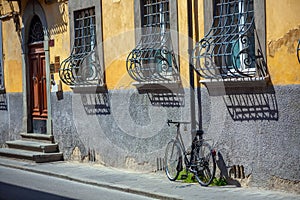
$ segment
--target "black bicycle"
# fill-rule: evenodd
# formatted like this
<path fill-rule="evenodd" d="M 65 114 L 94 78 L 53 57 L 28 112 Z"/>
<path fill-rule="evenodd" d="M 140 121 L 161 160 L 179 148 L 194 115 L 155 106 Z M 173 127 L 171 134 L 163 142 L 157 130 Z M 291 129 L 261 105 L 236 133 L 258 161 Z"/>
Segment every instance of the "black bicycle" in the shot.
<path fill-rule="evenodd" d="M 216 152 L 202 137 L 202 131 L 198 131 L 192 143 L 190 150 L 187 150 L 184 145 L 182 137 L 180 133 L 180 124 L 190 124 L 190 122 L 183 122 L 168 120 L 167 123 L 169 127 L 172 123 L 177 127 L 177 131 L 176 138 L 171 140 L 168 144 L 166 148 L 165 155 L 165 171 L 167 176 L 171 181 L 175 181 L 178 177 L 179 173 L 183 170 L 183 163 L 186 167 L 186 170 L 194 174 L 194 176 L 198 183 L 203 186 L 207 186 L 211 183 L 215 176 L 216 166 L 215 158 Z"/>

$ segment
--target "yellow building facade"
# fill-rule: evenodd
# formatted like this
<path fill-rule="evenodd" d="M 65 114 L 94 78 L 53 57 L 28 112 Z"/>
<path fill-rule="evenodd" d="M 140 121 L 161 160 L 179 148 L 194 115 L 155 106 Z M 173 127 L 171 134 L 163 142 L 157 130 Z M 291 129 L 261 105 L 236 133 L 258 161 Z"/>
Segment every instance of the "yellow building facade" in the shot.
<path fill-rule="evenodd" d="M 299 131 L 299 103 L 300 65 L 299 60 L 300 20 L 298 0 L 217 0 L 213 1 L 201 0 L 184 1 L 180 0 L 115 0 L 87 1 L 47 0 L 27 0 L 11 1 L 1 0 L 0 16 L 2 31 L 2 49 L 0 75 L 0 140 L 3 145 L 8 141 L 20 138 L 20 133 L 32 133 L 53 135 L 63 154 L 65 160 L 79 159 L 84 162 L 88 160 L 116 167 L 145 171 L 161 170 L 165 147 L 170 139 L 174 138 L 174 127 L 167 126 L 167 119 L 191 121 L 186 130 L 194 135 L 197 130 L 204 130 L 204 138 L 210 138 L 228 166 L 244 166 L 243 174 L 249 179 L 249 184 L 255 186 L 272 187 L 272 182 L 277 181 L 282 183 L 281 187 L 291 184 L 290 190 L 297 191 L 299 179 Z M 185 140 L 191 143 L 192 137 L 186 136 Z"/>

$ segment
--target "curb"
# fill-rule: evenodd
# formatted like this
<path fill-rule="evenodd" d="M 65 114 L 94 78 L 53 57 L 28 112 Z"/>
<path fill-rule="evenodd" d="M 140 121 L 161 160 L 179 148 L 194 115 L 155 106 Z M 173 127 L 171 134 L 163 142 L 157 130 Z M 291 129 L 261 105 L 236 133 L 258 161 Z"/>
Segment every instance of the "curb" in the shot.
<path fill-rule="evenodd" d="M 80 183 L 91 185 L 104 188 L 109 189 L 115 190 L 128 193 L 139 195 L 152 198 L 167 200 L 182 200 L 182 198 L 171 196 L 165 194 L 157 193 L 147 191 L 137 190 L 139 189 L 130 188 L 126 186 L 118 185 L 113 185 L 108 183 L 102 182 L 97 182 L 75 178 L 68 176 L 51 172 L 47 171 L 43 171 L 15 165 L 0 163 L 0 166 L 2 166 L 21 170 L 35 173 L 50 176 L 67 180 L 74 181 Z"/>

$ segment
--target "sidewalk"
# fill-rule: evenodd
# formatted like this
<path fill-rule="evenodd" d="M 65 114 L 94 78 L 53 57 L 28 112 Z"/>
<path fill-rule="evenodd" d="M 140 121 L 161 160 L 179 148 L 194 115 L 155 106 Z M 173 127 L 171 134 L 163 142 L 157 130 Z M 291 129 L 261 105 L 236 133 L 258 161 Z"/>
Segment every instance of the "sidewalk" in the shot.
<path fill-rule="evenodd" d="M 24 161 L 14 160 L 0 157 L 0 165 L 47 175 L 93 185 L 146 196 L 159 199 L 208 199 L 212 200 L 213 199 L 250 200 L 259 200 L 263 199 L 276 200 L 291 199 L 295 200 L 300 199 L 300 195 L 274 191 L 262 190 L 255 188 L 239 188 L 231 186 L 217 187 L 202 187 L 198 184 L 189 184 L 169 181 L 163 172 L 155 173 L 143 173 L 129 172 L 94 164 L 87 164 L 64 162 L 66 161 L 47 163 L 35 163 Z"/>

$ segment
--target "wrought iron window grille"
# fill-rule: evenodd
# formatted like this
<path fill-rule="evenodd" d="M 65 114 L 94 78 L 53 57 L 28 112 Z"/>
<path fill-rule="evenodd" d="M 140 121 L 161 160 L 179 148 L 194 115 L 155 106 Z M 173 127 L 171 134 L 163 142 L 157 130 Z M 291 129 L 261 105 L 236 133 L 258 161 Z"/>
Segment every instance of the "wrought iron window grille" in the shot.
<path fill-rule="evenodd" d="M 61 63 L 61 67 L 59 73 L 61 80 L 66 84 L 72 86 L 82 86 L 97 85 L 102 86 L 104 85 L 103 74 L 103 70 L 101 66 L 100 61 L 97 45 L 96 36 L 96 29 L 95 8 L 90 8 L 79 11 L 74 11 L 74 42 L 72 50 L 70 56 Z"/>
<path fill-rule="evenodd" d="M 268 76 L 266 65 L 259 42 L 259 39 L 256 30 L 254 18 L 254 7 L 253 0 L 214 0 L 214 14 L 212 26 L 207 34 L 196 45 L 193 51 L 194 68 L 204 79 L 219 80 L 257 80 L 258 77 L 263 78 Z"/>
<path fill-rule="evenodd" d="M 30 44 L 36 42 L 44 41 L 44 30 L 41 22 L 38 16 L 36 15 L 35 15 L 32 20 L 30 26 L 30 30 L 28 42 Z"/>
<path fill-rule="evenodd" d="M 175 55 L 173 50 L 170 29 L 170 23 L 169 0 L 144 0 L 142 7 L 142 33 L 140 41 L 127 57 L 126 66 L 128 73 L 132 78 L 138 82 L 146 83 L 179 82 L 179 71 Z"/>

